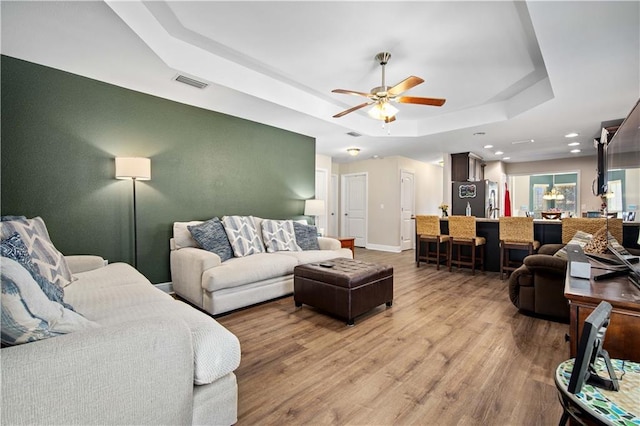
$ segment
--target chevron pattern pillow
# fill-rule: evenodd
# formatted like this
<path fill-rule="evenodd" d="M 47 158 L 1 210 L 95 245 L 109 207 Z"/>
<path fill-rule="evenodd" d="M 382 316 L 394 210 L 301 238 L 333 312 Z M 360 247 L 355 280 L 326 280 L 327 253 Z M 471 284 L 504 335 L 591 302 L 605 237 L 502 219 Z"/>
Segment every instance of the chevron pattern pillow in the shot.
<path fill-rule="evenodd" d="M 226 233 L 234 253 L 234 257 L 241 257 L 264 252 L 264 247 L 260 239 L 256 229 L 254 220 L 252 216 L 223 216 L 222 221 Z"/>
<path fill-rule="evenodd" d="M 262 235 L 267 252 L 271 253 L 279 251 L 301 251 L 301 249 L 296 242 L 296 238 L 292 220 L 268 220 L 266 219 L 262 221 Z"/>
<path fill-rule="evenodd" d="M 62 287 L 67 285 L 74 279 L 63 255 L 55 247 L 50 240 L 48 232 L 43 219 L 39 217 L 31 219 L 21 219 L 1 222 L 1 238 L 6 239 L 17 232 L 28 249 L 32 260 L 39 273 L 49 281 Z"/>

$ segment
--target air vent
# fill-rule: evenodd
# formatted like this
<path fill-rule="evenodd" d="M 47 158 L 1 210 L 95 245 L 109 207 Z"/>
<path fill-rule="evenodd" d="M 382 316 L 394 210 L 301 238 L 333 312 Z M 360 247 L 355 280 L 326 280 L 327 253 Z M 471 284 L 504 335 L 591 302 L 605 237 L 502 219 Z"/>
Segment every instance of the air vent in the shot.
<path fill-rule="evenodd" d="M 209 85 L 208 84 L 183 75 L 178 74 L 174 79 L 176 81 L 195 87 L 199 89 L 203 89 L 207 87 Z"/>
<path fill-rule="evenodd" d="M 529 143 L 534 143 L 534 139 L 528 139 L 524 140 L 514 141 L 513 140 L 512 145 L 526 144 Z"/>
<path fill-rule="evenodd" d="M 352 131 L 347 133 L 346 134 L 353 137 L 358 137 L 362 136 L 362 135 L 356 132 Z"/>

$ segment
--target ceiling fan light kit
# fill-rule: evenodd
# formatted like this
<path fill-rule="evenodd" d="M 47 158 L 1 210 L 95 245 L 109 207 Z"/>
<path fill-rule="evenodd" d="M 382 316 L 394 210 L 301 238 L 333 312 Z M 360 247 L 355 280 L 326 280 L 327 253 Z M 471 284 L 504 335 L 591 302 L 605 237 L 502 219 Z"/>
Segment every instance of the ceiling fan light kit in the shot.
<path fill-rule="evenodd" d="M 424 82 L 422 78 L 414 76 L 409 77 L 392 87 L 388 87 L 385 82 L 385 68 L 391 56 L 390 52 L 382 52 L 375 55 L 375 60 L 378 61 L 382 68 L 382 78 L 381 85 L 372 89 L 368 93 L 342 89 L 335 89 L 331 92 L 338 93 L 365 97 L 369 99 L 368 101 L 339 113 L 333 116 L 335 119 L 370 105 L 375 105 L 368 111 L 369 117 L 389 123 L 395 120 L 395 115 L 400 111 L 389 103 L 391 102 L 406 103 L 435 106 L 442 106 L 447 100 L 439 98 L 425 98 L 421 97 L 399 96 L 404 92 Z"/>

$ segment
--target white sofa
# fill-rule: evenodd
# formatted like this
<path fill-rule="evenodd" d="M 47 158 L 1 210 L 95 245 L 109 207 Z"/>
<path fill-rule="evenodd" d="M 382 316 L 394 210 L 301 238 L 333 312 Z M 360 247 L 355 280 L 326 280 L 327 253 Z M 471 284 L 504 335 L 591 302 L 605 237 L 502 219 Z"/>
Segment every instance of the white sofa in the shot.
<path fill-rule="evenodd" d="M 175 222 L 173 228 L 173 237 L 170 242 L 170 260 L 173 289 L 177 295 L 213 315 L 219 314 L 291 294 L 293 293 L 293 270 L 296 265 L 314 262 L 322 262 L 337 258 L 354 258 L 351 249 L 342 248 L 340 241 L 332 238 L 318 237 L 320 250 L 294 251 L 280 251 L 272 253 L 260 253 L 242 257 L 235 257 L 223 262 L 217 254 L 201 249 L 192 237 L 188 227 L 204 223 L 201 221 Z M 262 218 L 254 217 L 256 230 L 261 230 Z"/>
<path fill-rule="evenodd" d="M 73 256 L 65 258 L 75 278 L 64 290 L 64 301 L 72 305 L 76 311 L 98 324 L 95 328 L 1 349 L 2 365 L 2 424 L 234 424 L 237 420 L 237 385 L 234 373 L 240 362 L 240 346 L 237 338 L 209 316 L 155 288 L 147 279 L 128 264 L 116 263 L 105 266 L 102 258 L 94 256 Z"/>

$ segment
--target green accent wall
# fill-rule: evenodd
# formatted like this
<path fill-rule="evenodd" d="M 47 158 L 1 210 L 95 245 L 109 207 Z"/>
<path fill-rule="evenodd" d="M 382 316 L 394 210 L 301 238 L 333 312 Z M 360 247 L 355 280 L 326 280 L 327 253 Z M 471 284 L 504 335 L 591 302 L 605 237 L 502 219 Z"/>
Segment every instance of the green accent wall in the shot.
<path fill-rule="evenodd" d="M 303 212 L 305 199 L 314 197 L 315 175 L 315 139 L 269 126 L 152 96 L 6 56 L 1 56 L 2 127 L 1 162 L 1 214 L 9 215 L 41 216 L 47 225 L 53 243 L 63 254 L 97 254 L 113 262 L 123 261 L 133 264 L 133 242 L 132 181 L 114 179 L 116 156 L 138 156 L 151 158 L 152 180 L 137 182 L 138 269 L 154 283 L 170 281 L 169 242 L 174 221 L 204 220 L 221 215 L 253 215 L 268 218 L 299 218 Z"/>

